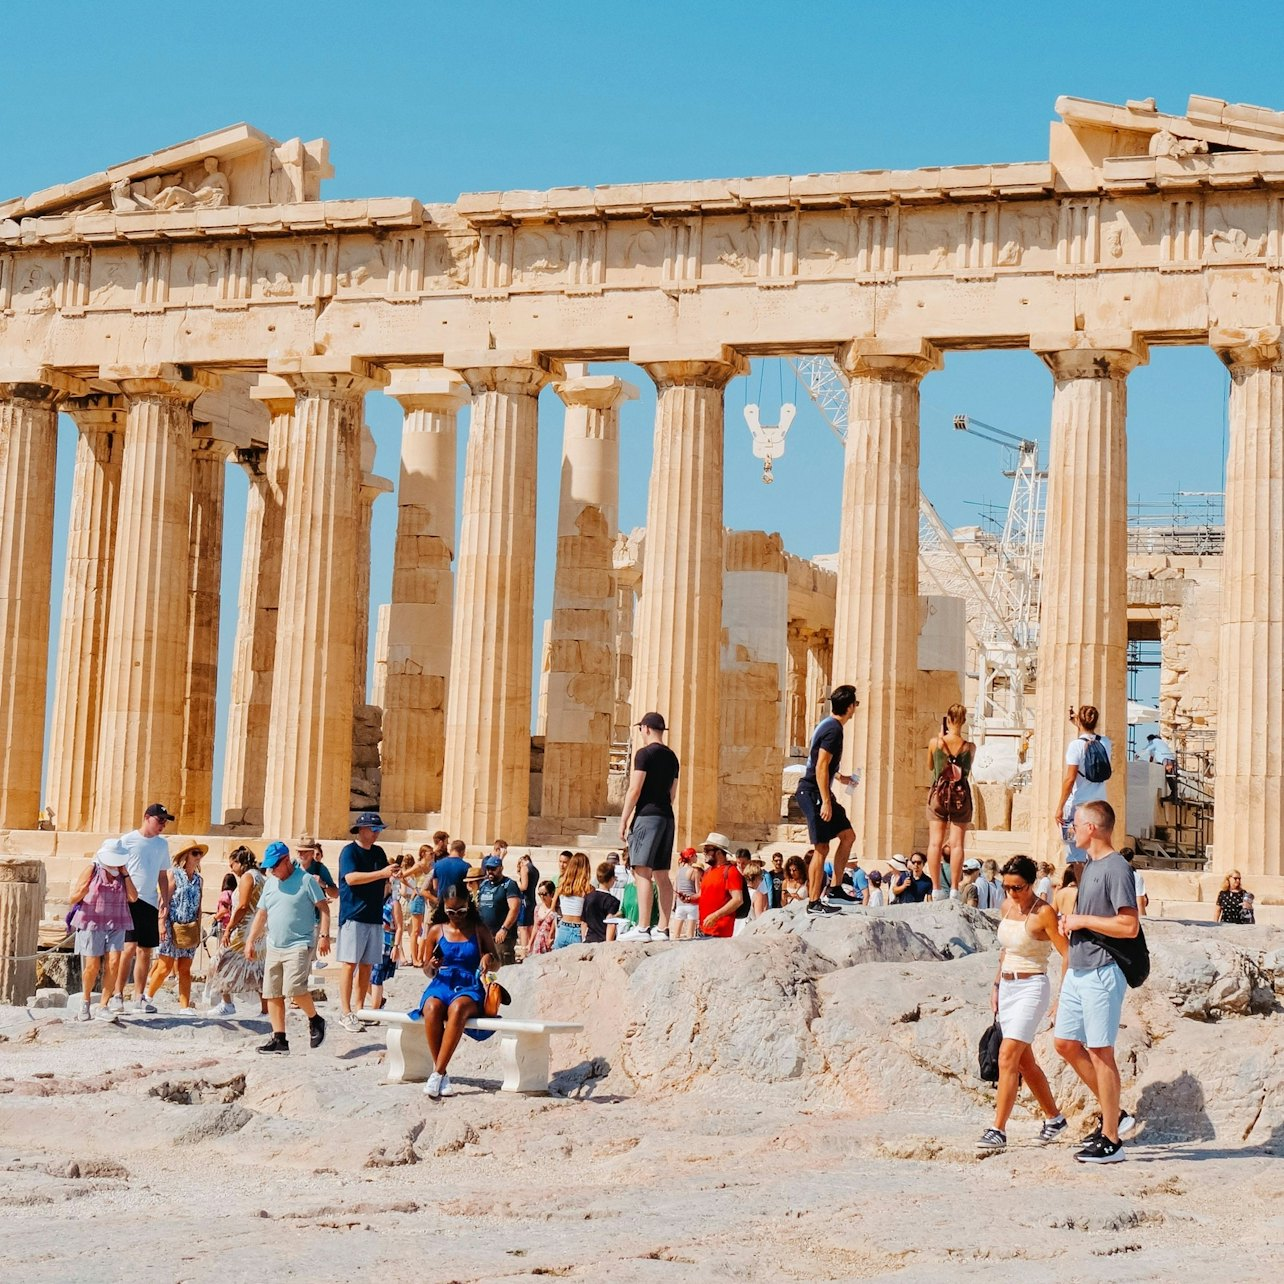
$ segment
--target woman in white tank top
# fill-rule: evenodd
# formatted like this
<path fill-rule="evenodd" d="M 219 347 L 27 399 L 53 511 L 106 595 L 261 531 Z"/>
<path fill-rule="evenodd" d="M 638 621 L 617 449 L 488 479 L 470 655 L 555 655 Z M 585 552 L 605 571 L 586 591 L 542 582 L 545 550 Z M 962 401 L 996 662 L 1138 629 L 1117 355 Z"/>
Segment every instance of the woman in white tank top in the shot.
<path fill-rule="evenodd" d="M 1043 1145 L 1056 1139 L 1067 1127 L 1046 1078 L 1034 1055 L 1032 1044 L 1052 1004 L 1048 961 L 1055 946 L 1065 966 L 1069 947 L 1052 906 L 1033 892 L 1038 870 L 1034 862 L 1024 855 L 1013 857 L 1002 869 L 1002 883 L 1005 894 L 997 935 L 1000 950 L 998 970 L 990 1000 L 1002 1032 L 994 1126 L 986 1130 L 978 1144 L 978 1151 L 991 1152 L 1006 1148 L 1006 1128 L 1020 1082 L 1023 1077 L 1046 1117 L 1038 1138 Z"/>

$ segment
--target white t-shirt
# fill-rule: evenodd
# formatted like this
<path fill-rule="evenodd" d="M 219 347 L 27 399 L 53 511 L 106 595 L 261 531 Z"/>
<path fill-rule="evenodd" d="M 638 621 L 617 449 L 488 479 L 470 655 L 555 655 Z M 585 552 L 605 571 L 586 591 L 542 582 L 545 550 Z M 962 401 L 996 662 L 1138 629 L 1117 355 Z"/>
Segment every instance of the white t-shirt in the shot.
<path fill-rule="evenodd" d="M 1150 742 L 1146 752 L 1148 760 L 1158 764 L 1162 764 L 1175 759 L 1176 755 L 1171 746 L 1160 738 Z"/>
<path fill-rule="evenodd" d="M 167 841 L 160 835 L 147 839 L 137 829 L 122 836 L 121 841 L 128 851 L 126 869 L 137 891 L 139 898 L 155 908 L 159 904 L 158 882 L 161 872 L 170 866 L 170 854 Z"/>
<path fill-rule="evenodd" d="M 871 908 L 884 906 L 885 902 L 885 895 L 881 886 L 877 888 L 870 887 L 868 904 Z"/>
<path fill-rule="evenodd" d="M 1063 812 L 1063 819 L 1071 819 L 1075 808 L 1087 802 L 1103 800 L 1107 797 L 1107 781 L 1096 782 L 1088 780 L 1082 771 L 1083 757 L 1087 742 L 1082 736 L 1071 741 L 1067 747 L 1064 764 L 1076 766 L 1077 772 L 1075 781 Z M 1112 755 L 1112 742 L 1107 736 L 1098 737 L 1108 753 Z"/>
<path fill-rule="evenodd" d="M 1133 874 L 1135 891 L 1135 895 L 1139 900 L 1147 895 L 1144 879 L 1140 871 L 1134 869 Z"/>

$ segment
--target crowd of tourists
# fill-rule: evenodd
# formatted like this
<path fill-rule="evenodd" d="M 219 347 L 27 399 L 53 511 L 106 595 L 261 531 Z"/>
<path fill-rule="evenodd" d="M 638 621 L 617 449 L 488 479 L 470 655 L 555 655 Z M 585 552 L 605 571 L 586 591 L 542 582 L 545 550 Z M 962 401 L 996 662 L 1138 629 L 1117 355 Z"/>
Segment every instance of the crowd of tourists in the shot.
<path fill-rule="evenodd" d="M 261 1054 L 288 1054 L 287 1000 L 307 1018 L 310 1046 L 322 1044 L 327 1024 L 313 1003 L 314 969 L 333 955 L 338 964 L 338 1025 L 352 1034 L 362 1030 L 361 1011 L 386 1005 L 385 987 L 401 967 L 421 969 L 428 981 L 411 1016 L 422 1021 L 434 1068 L 424 1090 L 434 1098 L 451 1094 L 448 1066 L 462 1036 L 487 1037 L 467 1023 L 483 1011 L 484 987 L 496 968 L 571 945 L 731 938 L 762 914 L 795 906 L 813 916 L 948 898 L 998 915 L 999 954 L 991 1004 L 1001 1040 L 995 1118 L 978 1143 L 982 1151 L 1002 1150 L 1018 1087 L 1023 1081 L 1044 1112 L 1039 1141 L 1055 1141 L 1067 1126 L 1031 1048 L 1038 1031 L 1055 1020 L 1055 1048 L 1100 1101 L 1102 1122 L 1075 1157 L 1086 1163 L 1112 1163 L 1124 1158 L 1120 1137 L 1136 1123 L 1119 1102 L 1119 1077 L 1113 1051 L 1126 984 L 1119 959 L 1139 933 L 1147 901 L 1143 877 L 1113 845 L 1114 813 L 1105 799 L 1111 742 L 1096 732 L 1097 711 L 1088 705 L 1070 712 L 1075 725 L 1055 819 L 1066 850 L 1064 870 L 1019 855 L 1000 866 L 965 854 L 975 745 L 964 737 L 966 710 L 952 705 L 927 747 L 933 782 L 927 799 L 927 848 L 877 861 L 853 854 L 854 833 L 833 785 L 857 786 L 859 777 L 840 773 L 844 729 L 858 705 L 854 688 L 842 684 L 829 697 L 831 714 L 817 725 L 796 795 L 812 843 L 804 855 L 750 851 L 716 830 L 674 856 L 678 758 L 663 741 L 668 728 L 659 712 L 644 715 L 620 823 L 621 847 L 594 865 L 585 852 L 563 850 L 554 869 L 540 871 L 529 851 L 513 860 L 501 838 L 474 864 L 464 842 L 441 830 L 416 851 L 389 854 L 377 841 L 385 826 L 374 811 L 358 815 L 332 875 L 315 838 L 269 842 L 260 861 L 247 845 L 231 851 L 209 933 L 202 932 L 202 843 L 187 842 L 171 854 L 163 835 L 173 816 L 162 803 L 149 806 L 137 830 L 104 844 L 73 887 L 68 921 L 83 961 L 80 1019 L 117 1019 L 132 983 L 131 1013 L 155 1014 L 155 993 L 174 975 L 180 1013 L 193 1014 L 192 967 L 198 950 L 210 950 L 205 1009 L 215 1019 L 235 1015 L 237 998 L 257 1000 L 273 1031 Z M 1252 898 L 1233 871 L 1217 899 L 1217 919 L 1227 923 L 1252 922 Z M 1054 949 L 1063 961 L 1059 998 L 1054 1002 L 1048 964 Z"/>

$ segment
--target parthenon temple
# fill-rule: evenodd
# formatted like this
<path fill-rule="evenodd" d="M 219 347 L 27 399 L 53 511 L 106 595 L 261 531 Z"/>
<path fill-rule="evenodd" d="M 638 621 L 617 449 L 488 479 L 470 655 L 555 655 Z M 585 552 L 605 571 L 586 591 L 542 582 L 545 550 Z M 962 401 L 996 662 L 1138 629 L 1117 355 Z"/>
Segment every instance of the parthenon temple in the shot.
<path fill-rule="evenodd" d="M 375 718 L 380 748 L 355 767 L 396 832 L 444 827 L 471 842 L 542 842 L 610 814 L 612 758 L 643 711 L 662 710 L 680 760 L 679 835 L 766 833 L 782 822 L 782 770 L 814 721 L 830 682 L 853 682 L 861 702 L 847 735 L 847 762 L 864 772 L 849 804 L 860 850 L 884 857 L 913 843 L 923 809 L 922 747 L 943 707 L 976 680 L 955 653 L 962 612 L 919 585 L 920 383 L 950 349 L 1027 349 L 1052 372 L 1039 631 L 1024 785 L 1003 824 L 1050 856 L 1070 705 L 1097 704 L 1108 733 L 1124 727 L 1129 616 L 1181 607 L 1180 595 L 1139 603 L 1130 588 L 1125 452 L 1128 378 L 1155 345 L 1208 345 L 1230 370 L 1224 538 L 1202 646 L 1216 746 L 1216 865 L 1284 875 L 1284 370 L 1280 282 L 1284 267 L 1284 113 L 1192 96 L 1185 116 L 1164 115 L 1151 100 L 1114 105 L 1059 98 L 1045 161 L 466 194 L 450 205 L 403 198 L 324 200 L 328 147 L 234 126 L 0 206 L 0 825 L 10 851 L 32 850 L 44 808 L 83 854 L 96 835 L 131 829 L 151 800 L 172 806 L 183 834 L 346 835 L 354 786 L 354 727 Z M 831 356 L 849 393 L 838 556 L 824 566 L 792 556 L 774 535 L 723 527 L 724 389 L 755 357 Z M 221 799 L 213 799 L 224 481 L 229 458 L 250 477 Z M 393 483 L 374 475 L 366 396 L 389 396 L 404 412 L 391 601 L 370 616 L 371 508 Z M 628 361 L 657 391 L 645 530 L 619 531 L 619 415 L 635 386 L 592 365 Z M 564 434 L 554 593 L 541 690 L 534 690 L 536 439 L 540 429 Z M 78 430 L 64 582 L 51 582 L 58 415 Z M 540 425 L 539 393 L 551 383 L 565 412 Z M 469 408 L 462 491 L 457 495 L 457 420 Z M 1115 771 L 1110 800 L 1124 814 L 1127 772 Z M 367 692 L 367 636 L 377 631 L 374 690 Z M 48 656 L 56 586 L 61 605 L 56 655 Z"/>

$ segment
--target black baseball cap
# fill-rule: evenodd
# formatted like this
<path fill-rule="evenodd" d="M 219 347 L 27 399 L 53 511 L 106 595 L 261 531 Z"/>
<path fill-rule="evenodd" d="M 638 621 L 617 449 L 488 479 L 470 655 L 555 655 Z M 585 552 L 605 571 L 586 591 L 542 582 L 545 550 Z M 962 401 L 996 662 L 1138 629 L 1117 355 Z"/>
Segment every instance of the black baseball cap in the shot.
<path fill-rule="evenodd" d="M 661 732 L 665 732 L 667 729 L 665 721 L 662 715 L 657 712 L 648 712 L 641 718 L 637 724 L 639 727 L 643 727 Z"/>
<path fill-rule="evenodd" d="M 144 814 L 146 818 L 157 817 L 168 823 L 173 822 L 175 818 L 162 803 L 153 803 L 147 807 Z"/>

